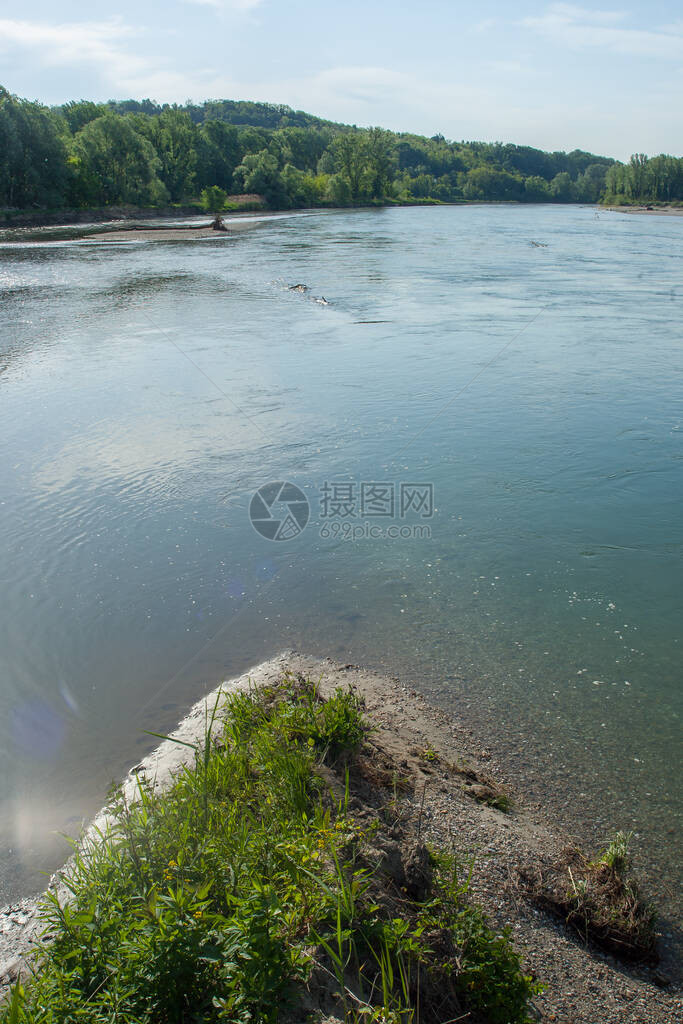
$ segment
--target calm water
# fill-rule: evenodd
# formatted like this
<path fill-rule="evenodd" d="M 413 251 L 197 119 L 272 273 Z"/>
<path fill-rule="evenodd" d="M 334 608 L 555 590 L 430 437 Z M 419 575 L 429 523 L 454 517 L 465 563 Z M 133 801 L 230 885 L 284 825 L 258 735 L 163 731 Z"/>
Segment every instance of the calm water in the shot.
<path fill-rule="evenodd" d="M 595 820 L 597 829 L 637 828 L 645 858 L 670 889 L 679 842 L 680 687 L 683 622 L 682 548 L 683 534 L 683 220 L 568 208 L 481 207 L 308 213 L 258 219 L 240 235 L 197 242 L 100 244 L 87 239 L 16 244 L 6 233 L 0 249 L 0 577 L 3 605 L 0 634 L 0 900 L 37 889 L 65 855 L 59 831 L 73 832 L 102 803 L 107 787 L 153 744 L 142 730 L 171 728 L 186 707 L 218 680 L 288 647 L 385 668 L 457 712 L 528 782 L 527 800 L 550 801 L 560 818 Z M 330 483 L 355 483 L 404 483 L 433 484 L 435 511 L 428 521 L 412 510 L 399 525 L 430 525 L 432 538 L 322 537 L 321 490 Z M 246 513 L 256 488 L 278 479 L 295 482 L 310 500 L 310 523 L 292 541 L 268 542 L 254 531 Z M 355 524 L 390 526 L 388 519 L 362 518 L 357 504 Z M 301 281 L 312 289 L 304 295 L 286 288 Z"/>

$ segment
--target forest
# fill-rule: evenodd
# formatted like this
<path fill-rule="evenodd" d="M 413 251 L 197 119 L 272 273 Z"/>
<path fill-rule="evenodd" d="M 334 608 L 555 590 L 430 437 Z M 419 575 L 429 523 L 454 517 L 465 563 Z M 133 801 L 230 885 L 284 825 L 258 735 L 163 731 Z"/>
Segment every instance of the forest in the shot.
<path fill-rule="evenodd" d="M 125 205 L 146 208 L 197 206 L 203 196 L 205 207 L 230 207 L 230 196 L 251 195 L 271 209 L 335 206 L 484 201 L 611 203 L 675 202 L 683 200 L 683 159 L 665 155 L 650 158 L 636 153 L 627 164 L 579 150 L 552 153 L 513 144 L 461 141 L 338 124 L 281 105 L 224 100 L 182 105 L 160 105 L 149 100 L 99 103 L 82 100 L 51 107 L 16 97 L 0 86 L 0 210 L 6 212 L 96 208 Z"/>

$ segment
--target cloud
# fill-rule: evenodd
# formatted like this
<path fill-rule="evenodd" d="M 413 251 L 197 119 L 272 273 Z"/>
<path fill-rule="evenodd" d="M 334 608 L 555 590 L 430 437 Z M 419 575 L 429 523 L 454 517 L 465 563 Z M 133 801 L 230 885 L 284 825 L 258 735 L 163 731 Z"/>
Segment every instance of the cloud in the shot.
<path fill-rule="evenodd" d="M 548 9 L 553 13 L 570 19 L 574 19 L 596 24 L 608 25 L 625 20 L 627 16 L 627 12 L 623 11 L 603 11 L 583 8 L 577 5 L 561 3 L 555 3 Z"/>
<path fill-rule="evenodd" d="M 77 61 L 105 59 L 111 55 L 112 47 L 135 34 L 134 30 L 115 17 L 103 22 L 87 22 L 54 24 L 20 20 L 0 19 L 0 49 L 6 51 L 12 46 L 40 50 L 45 63 L 71 65 Z"/>
<path fill-rule="evenodd" d="M 229 11 L 239 13 L 243 13 L 250 12 L 261 4 L 263 0 L 184 0 L 184 2 L 195 5 L 210 7 L 218 11 L 224 12 Z"/>
<path fill-rule="evenodd" d="M 59 68 L 87 76 L 89 89 L 95 80 L 114 97 L 146 95 L 163 100 L 170 98 L 184 100 L 191 94 L 188 90 L 192 87 L 195 96 L 218 95 L 217 88 L 230 85 L 225 79 L 217 80 L 215 72 L 197 69 L 190 77 L 169 67 L 170 61 L 164 58 L 130 52 L 133 44 L 147 35 L 144 29 L 134 28 L 117 17 L 99 22 L 73 22 L 56 24 L 18 20 L 0 19 L 0 54 L 8 54 L 25 65 L 38 67 L 41 71 Z"/>
<path fill-rule="evenodd" d="M 93 21 L 56 23 L 0 18 L 0 56 L 12 60 L 18 66 L 35 68 L 41 76 L 48 69 L 67 71 L 71 78 L 79 77 L 83 88 L 100 97 L 106 90 L 110 98 L 149 96 L 160 101 L 184 101 L 189 98 L 201 101 L 208 97 L 234 96 L 244 91 L 227 75 L 211 67 L 191 66 L 185 71 L 172 58 L 144 52 L 151 38 L 154 43 L 155 35 L 143 27 L 134 27 L 117 17 L 97 22 Z M 221 7 L 244 11 L 254 7 L 261 0 L 229 0 Z"/>
<path fill-rule="evenodd" d="M 410 87 L 412 80 L 410 76 L 404 73 L 381 67 L 365 66 L 343 66 L 325 70 L 314 76 L 311 84 L 316 91 L 320 90 L 326 94 L 337 96 L 342 102 L 349 101 L 354 104 L 370 104 L 387 99 Z"/>
<path fill-rule="evenodd" d="M 129 52 L 126 47 L 139 32 L 116 18 L 100 22 L 77 22 L 56 24 L 20 20 L 0 19 L 0 53 L 16 54 L 16 50 L 37 55 L 41 67 L 64 67 L 70 69 L 89 65 L 97 67 L 115 76 L 124 77 L 143 71 L 150 66 L 148 61 Z"/>
<path fill-rule="evenodd" d="M 600 49 L 623 55 L 672 60 L 683 59 L 683 32 L 675 26 L 656 30 L 622 27 L 619 23 L 627 17 L 624 11 L 595 11 L 568 4 L 559 3 L 551 5 L 541 17 L 529 17 L 522 20 L 520 24 L 546 37 L 578 49 Z"/>

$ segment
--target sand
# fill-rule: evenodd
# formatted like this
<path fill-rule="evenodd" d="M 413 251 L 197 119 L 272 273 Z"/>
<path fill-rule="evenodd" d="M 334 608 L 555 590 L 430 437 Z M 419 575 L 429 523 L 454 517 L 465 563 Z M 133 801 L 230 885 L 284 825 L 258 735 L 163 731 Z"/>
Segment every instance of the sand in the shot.
<path fill-rule="evenodd" d="M 94 234 L 88 237 L 88 242 L 111 242 L 182 241 L 208 239 L 226 240 L 236 233 L 243 231 L 255 222 L 245 220 L 240 222 L 233 222 L 225 226 L 229 229 L 224 232 L 213 230 L 210 225 L 203 227 L 147 228 L 136 227 L 120 229 Z"/>
<path fill-rule="evenodd" d="M 612 212 L 635 214 L 652 214 L 662 216 L 683 216 L 683 207 L 673 207 L 669 206 L 659 207 L 635 206 L 608 206 L 602 208 Z"/>

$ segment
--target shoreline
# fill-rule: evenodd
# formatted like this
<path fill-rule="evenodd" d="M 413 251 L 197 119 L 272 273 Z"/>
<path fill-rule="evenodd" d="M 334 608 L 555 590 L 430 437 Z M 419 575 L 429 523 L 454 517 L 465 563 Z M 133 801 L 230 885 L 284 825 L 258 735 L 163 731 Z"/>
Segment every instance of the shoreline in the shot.
<path fill-rule="evenodd" d="M 142 231 L 152 234 L 166 230 L 163 226 L 151 227 L 134 223 L 155 220 L 176 221 L 189 218 L 211 217 L 196 206 L 180 206 L 176 208 L 128 208 L 121 206 L 87 209 L 68 209 L 38 212 L 16 211 L 11 215 L 0 211 L 0 231 L 31 231 L 46 228 L 65 230 L 112 225 L 105 233 Z M 514 199 L 456 199 L 449 201 L 416 199 L 412 201 L 389 200 L 358 205 L 335 206 L 329 204 L 308 207 L 270 208 L 257 196 L 249 196 L 247 201 L 223 212 L 224 219 L 247 219 L 251 216 L 275 216 L 284 214 L 317 213 L 325 211 L 386 210 L 398 208 L 471 207 L 485 206 L 566 207 L 629 213 L 655 213 L 661 215 L 683 216 L 683 206 L 650 207 L 646 204 L 631 206 L 602 205 L 599 201 L 552 202 L 548 199 L 530 202 Z M 185 232 L 196 229 L 189 226 L 170 230 Z"/>
<path fill-rule="evenodd" d="M 212 219 L 193 212 L 185 216 L 178 214 L 148 218 L 162 222 L 148 225 L 144 223 L 145 218 L 132 216 L 120 219 L 75 223 L 52 223 L 32 226 L 0 227 L 0 245 L 31 245 L 37 242 L 66 242 L 86 243 L 164 241 L 180 241 L 210 239 L 227 239 L 262 222 L 298 214 L 307 211 L 283 211 L 247 210 L 227 212 L 222 216 L 227 230 L 218 232 L 212 228 Z M 195 223 L 186 223 L 192 219 Z M 10 238 L 8 232 L 14 233 Z"/>
<path fill-rule="evenodd" d="M 650 205 L 642 204 L 632 206 L 621 206 L 607 205 L 598 208 L 606 211 L 639 215 L 650 214 L 661 216 L 683 216 L 683 206 L 668 206 L 654 207 Z"/>
<path fill-rule="evenodd" d="M 459 853 L 477 853 L 473 883 L 474 898 L 499 926 L 510 925 L 514 941 L 531 970 L 549 986 L 538 1002 L 545 1019 L 590 1024 L 634 1020 L 666 1023 L 682 1005 L 676 1002 L 674 987 L 659 989 L 662 977 L 673 977 L 676 968 L 674 948 L 661 940 L 663 957 L 659 970 L 619 965 L 609 955 L 588 951 L 556 921 L 526 903 L 509 883 L 517 863 L 526 862 L 542 863 L 567 844 L 568 836 L 524 804 L 524 793 L 513 792 L 514 811 L 506 815 L 465 796 L 462 788 L 443 767 L 448 763 L 465 763 L 475 775 L 495 775 L 500 771 L 457 716 L 431 705 L 414 691 L 402 687 L 398 679 L 350 665 L 288 652 L 269 660 L 220 685 L 194 705 L 171 736 L 187 744 L 203 740 L 206 717 L 219 693 L 279 682 L 286 669 L 320 682 L 325 696 L 337 686 L 352 685 L 365 700 L 376 739 L 401 764 L 409 764 L 417 779 L 414 801 L 423 800 L 425 838 L 438 842 L 453 836 Z M 38 930 L 36 912 L 41 896 L 13 904 L 10 913 L 0 911 L 0 989 L 20 973 L 22 954 Z M 128 772 L 122 785 L 129 796 L 135 792 L 138 776 L 143 774 L 161 789 L 167 787 L 175 771 L 194 759 L 194 751 L 167 739 Z M 51 878 L 48 889 L 62 897 L 67 891 L 63 880 L 69 869 L 69 862 Z M 105 806 L 83 834 L 87 837 L 106 826 L 109 815 Z M 428 758 L 420 755 L 426 750 L 435 753 Z M 594 1016 L 601 1009 L 609 1015 Z"/>
<path fill-rule="evenodd" d="M 180 219 L 202 217 L 203 213 L 194 206 L 181 206 L 177 208 L 128 208 L 121 206 L 86 209 L 67 209 L 41 212 L 19 211 L 9 214 L 0 212 L 0 231 L 29 231 L 47 228 L 68 230 L 108 224 L 113 226 L 105 234 L 141 232 L 162 240 L 157 233 L 164 230 L 176 231 L 187 237 L 186 232 L 200 230 L 191 227 L 168 229 L 161 227 L 136 226 L 135 222 L 154 220 L 176 221 Z M 271 215 L 314 212 L 326 210 L 417 208 L 444 206 L 468 207 L 485 205 L 539 207 L 552 206 L 565 206 L 594 209 L 598 211 L 665 216 L 683 216 L 683 206 L 641 204 L 619 205 L 579 202 L 551 202 L 547 199 L 536 202 L 523 202 L 519 200 L 463 199 L 450 201 L 418 200 L 411 202 L 390 201 L 381 204 L 375 203 L 355 207 L 330 205 L 295 208 L 269 208 L 264 204 L 259 205 L 253 201 L 259 197 L 249 197 L 249 201 L 241 208 L 226 210 L 223 217 L 245 219 L 252 215 Z M 222 233 L 211 231 L 212 236 Z M 124 226 L 133 222 L 131 227 Z"/>
<path fill-rule="evenodd" d="M 213 229 L 210 224 L 206 226 L 180 226 L 173 228 L 156 227 L 144 228 L 136 227 L 124 228 L 96 233 L 86 239 L 90 242 L 100 243 L 115 242 L 174 241 L 201 240 L 205 239 L 226 240 L 255 222 L 242 221 L 236 223 L 230 222 L 225 231 L 218 231 Z"/>

